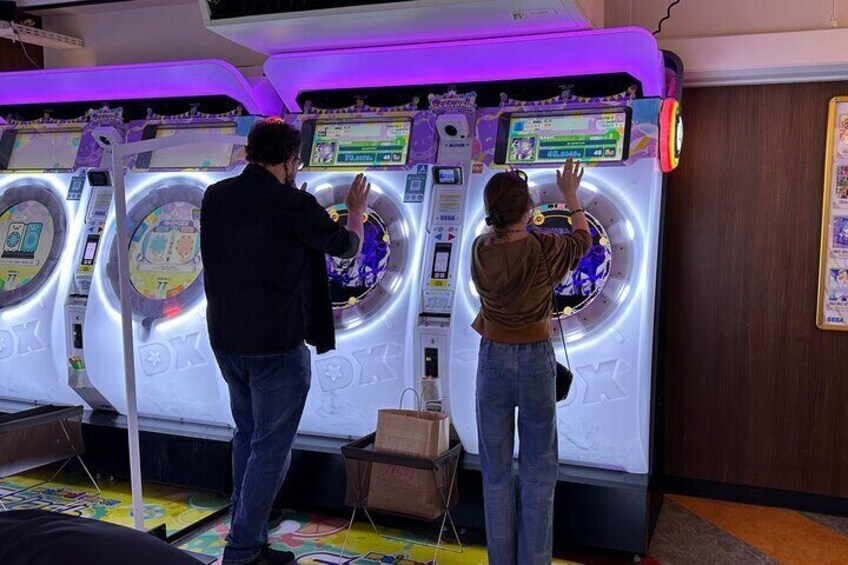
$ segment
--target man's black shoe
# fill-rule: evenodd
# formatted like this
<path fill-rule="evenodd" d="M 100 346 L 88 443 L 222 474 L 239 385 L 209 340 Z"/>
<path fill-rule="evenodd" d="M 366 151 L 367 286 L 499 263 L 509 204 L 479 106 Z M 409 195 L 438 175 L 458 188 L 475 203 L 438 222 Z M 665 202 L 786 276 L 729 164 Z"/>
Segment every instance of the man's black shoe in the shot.
<path fill-rule="evenodd" d="M 294 553 L 287 551 L 281 551 L 270 549 L 270 546 L 266 546 L 256 560 L 250 562 L 250 565 L 293 565 L 296 557 Z"/>

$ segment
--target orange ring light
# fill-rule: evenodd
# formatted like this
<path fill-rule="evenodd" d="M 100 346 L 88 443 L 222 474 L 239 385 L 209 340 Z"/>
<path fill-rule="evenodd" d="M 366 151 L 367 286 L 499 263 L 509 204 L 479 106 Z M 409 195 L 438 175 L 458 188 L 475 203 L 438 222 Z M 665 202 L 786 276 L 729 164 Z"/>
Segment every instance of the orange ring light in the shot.
<path fill-rule="evenodd" d="M 660 152 L 661 168 L 664 173 L 669 173 L 675 169 L 679 164 L 682 147 L 683 137 L 683 128 L 681 106 L 677 100 L 673 99 L 667 99 L 663 101 L 660 114 L 660 125 L 661 129 L 660 140 Z"/>

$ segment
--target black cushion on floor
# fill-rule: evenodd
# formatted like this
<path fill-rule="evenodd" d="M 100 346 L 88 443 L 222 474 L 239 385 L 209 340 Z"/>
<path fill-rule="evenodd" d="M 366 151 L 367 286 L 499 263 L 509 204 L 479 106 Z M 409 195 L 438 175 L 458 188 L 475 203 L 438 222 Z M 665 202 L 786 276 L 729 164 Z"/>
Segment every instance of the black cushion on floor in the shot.
<path fill-rule="evenodd" d="M 199 561 L 149 534 L 124 527 L 99 521 L 37 510 L 0 512 L 0 562 L 4 565 L 147 565 L 156 564 L 179 565 L 199 565 Z"/>

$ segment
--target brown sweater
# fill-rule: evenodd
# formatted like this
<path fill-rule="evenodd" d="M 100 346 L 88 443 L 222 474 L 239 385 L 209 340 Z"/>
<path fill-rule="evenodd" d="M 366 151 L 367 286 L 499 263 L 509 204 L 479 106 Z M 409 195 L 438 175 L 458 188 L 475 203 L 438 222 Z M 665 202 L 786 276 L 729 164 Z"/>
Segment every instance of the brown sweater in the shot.
<path fill-rule="evenodd" d="M 580 230 L 570 235 L 560 235 L 549 233 L 538 234 L 539 240 L 532 236 L 510 241 L 493 233 L 480 235 L 474 242 L 471 271 L 473 280 L 481 299 L 481 308 L 472 326 L 481 336 L 496 342 L 515 344 L 533 343 L 550 339 L 552 335 L 552 319 L 551 280 L 555 286 L 573 269 L 592 246 L 592 238 L 588 232 Z M 545 265 L 545 256 L 551 264 Z"/>

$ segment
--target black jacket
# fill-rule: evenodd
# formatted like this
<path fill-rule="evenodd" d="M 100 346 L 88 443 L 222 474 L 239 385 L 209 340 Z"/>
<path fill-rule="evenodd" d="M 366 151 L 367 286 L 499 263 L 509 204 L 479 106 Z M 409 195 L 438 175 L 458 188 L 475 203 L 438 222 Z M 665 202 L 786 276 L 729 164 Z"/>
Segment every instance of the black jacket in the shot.
<path fill-rule="evenodd" d="M 312 195 L 281 183 L 263 167 L 250 164 L 240 176 L 215 183 L 206 190 L 201 211 L 201 248 L 204 267 L 205 290 L 208 302 L 207 319 L 212 348 L 232 354 L 258 356 L 286 352 L 305 340 L 321 353 L 335 349 L 334 323 L 330 299 L 325 254 L 348 258 L 355 254 L 359 244 L 357 236 L 334 222 Z"/>

